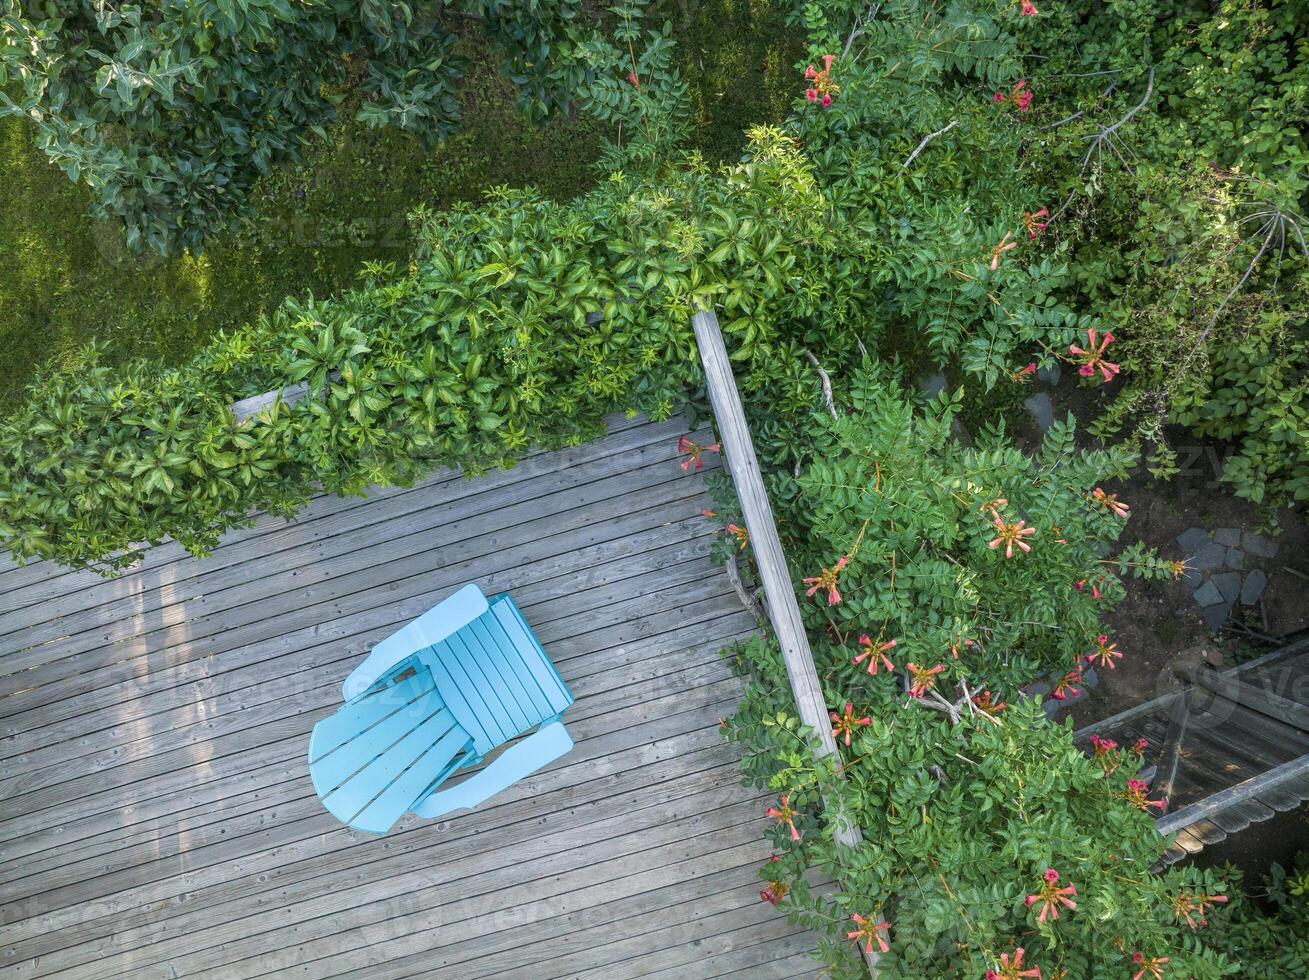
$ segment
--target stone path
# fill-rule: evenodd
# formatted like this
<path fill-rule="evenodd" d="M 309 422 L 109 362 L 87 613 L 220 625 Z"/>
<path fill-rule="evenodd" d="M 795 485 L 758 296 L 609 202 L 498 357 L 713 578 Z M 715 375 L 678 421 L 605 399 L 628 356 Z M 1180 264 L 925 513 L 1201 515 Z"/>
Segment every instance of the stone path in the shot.
<path fill-rule="evenodd" d="M 1236 605 L 1253 606 L 1261 597 L 1268 582 L 1264 569 L 1255 566 L 1263 559 L 1270 559 L 1277 554 L 1278 544 L 1265 536 L 1231 527 L 1219 528 L 1209 531 L 1200 527 L 1191 527 L 1177 536 L 1177 541 L 1187 558 L 1187 571 L 1183 580 L 1193 587 L 1192 597 L 1202 608 L 1204 620 L 1210 629 L 1216 631 L 1226 624 Z"/>

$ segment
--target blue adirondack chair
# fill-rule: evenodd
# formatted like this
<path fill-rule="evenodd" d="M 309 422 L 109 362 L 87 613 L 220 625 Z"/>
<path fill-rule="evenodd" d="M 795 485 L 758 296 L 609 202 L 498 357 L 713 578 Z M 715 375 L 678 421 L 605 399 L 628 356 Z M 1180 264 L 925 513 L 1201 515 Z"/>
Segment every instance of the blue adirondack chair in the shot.
<path fill-rule="evenodd" d="M 343 683 L 344 706 L 315 725 L 310 741 L 309 762 L 313 785 L 328 810 L 352 828 L 384 834 L 407 810 L 428 818 L 478 804 L 569 751 L 574 745 L 560 718 L 574 698 L 509 595 L 488 599 L 476 585 L 470 583 L 374 647 Z M 514 741 L 483 768 L 447 788 L 440 788 L 447 779 L 482 762 L 497 748 Z"/>

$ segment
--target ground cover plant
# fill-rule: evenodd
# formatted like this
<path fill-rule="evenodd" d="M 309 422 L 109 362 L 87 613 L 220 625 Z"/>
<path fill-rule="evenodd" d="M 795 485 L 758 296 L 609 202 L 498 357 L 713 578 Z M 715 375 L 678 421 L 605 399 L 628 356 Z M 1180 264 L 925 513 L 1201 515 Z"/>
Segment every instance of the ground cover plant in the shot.
<path fill-rule="evenodd" d="M 493 47 L 470 21 L 455 49 L 467 66 L 460 90 L 461 126 L 434 148 L 395 126 L 376 129 L 352 118 L 363 97 L 357 90 L 347 95 L 324 139 L 313 137 L 298 163 L 285 164 L 256 179 L 249 193 L 249 215 L 206 240 L 200 255 L 134 255 L 124 242 L 121 226 L 86 219 L 93 195 L 53 165 L 36 145 L 34 123 L 23 118 L 0 119 L 0 307 L 0 346 L 11 355 L 0 361 L 0 411 L 15 405 L 43 364 L 71 370 L 82 347 L 94 340 L 108 365 L 142 357 L 179 365 L 218 331 L 235 329 L 270 312 L 288 295 L 330 296 L 350 287 L 366 261 L 407 263 L 416 245 L 416 227 L 406 216 L 420 205 L 437 212 L 460 202 L 477 201 L 489 188 L 535 186 L 547 197 L 566 201 L 594 184 L 602 125 L 586 115 L 562 113 L 540 123 L 517 111 L 515 86 L 500 71 Z M 781 13 L 730 0 L 658 5 L 649 18 L 658 25 L 668 20 L 679 43 L 673 54 L 689 78 L 687 109 L 692 143 L 714 161 L 736 159 L 745 143 L 744 124 L 782 118 L 787 111 L 795 36 L 787 32 Z"/>

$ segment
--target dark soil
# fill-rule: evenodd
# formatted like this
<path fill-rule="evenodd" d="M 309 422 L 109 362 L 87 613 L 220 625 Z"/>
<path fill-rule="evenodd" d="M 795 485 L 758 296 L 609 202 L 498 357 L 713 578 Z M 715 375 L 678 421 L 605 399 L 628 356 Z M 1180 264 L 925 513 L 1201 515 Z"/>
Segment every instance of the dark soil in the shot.
<path fill-rule="evenodd" d="M 1088 696 L 1057 717 L 1072 717 L 1079 728 L 1180 686 L 1173 665 L 1205 655 L 1228 666 L 1271 650 L 1276 646 L 1241 630 L 1244 626 L 1260 636 L 1281 637 L 1309 627 L 1309 525 L 1303 513 L 1287 507 L 1276 514 L 1281 533 L 1269 532 L 1257 507 L 1233 495 L 1219 479 L 1226 450 L 1221 444 L 1201 442 L 1183 429 L 1168 433 L 1182 472 L 1165 480 L 1154 479 L 1142 464 L 1128 479 L 1108 482 L 1105 487 L 1131 506 L 1131 515 L 1119 544 L 1141 539 L 1166 559 L 1185 557 L 1175 538 L 1188 527 L 1233 527 L 1269 533 L 1280 544 L 1277 556 L 1267 560 L 1251 558 L 1248 567 L 1262 566 L 1269 577 L 1263 599 L 1252 608 L 1234 607 L 1234 623 L 1215 636 L 1203 621 L 1200 607 L 1191 596 L 1194 587 L 1181 580 L 1157 583 L 1126 579 L 1127 597 L 1105 620 L 1106 627 L 1125 654 L 1114 671 L 1100 671 L 1099 684 Z M 1082 445 L 1096 444 L 1086 433 L 1087 425 L 1103 411 L 1112 397 L 1112 388 L 1083 386 L 1073 372 L 1065 372 L 1060 384 L 1050 392 L 1058 419 L 1071 410 L 1078 421 Z M 1039 441 L 1039 432 L 1029 423 L 1020 438 L 1030 446 Z"/>
<path fill-rule="evenodd" d="M 1309 848 L 1309 808 L 1302 806 L 1296 810 L 1277 814 L 1267 821 L 1251 825 L 1247 828 L 1219 843 L 1208 846 L 1188 862 L 1202 868 L 1231 864 L 1239 870 L 1244 891 L 1248 895 L 1258 898 L 1264 893 L 1264 880 L 1273 864 L 1278 863 L 1288 870 L 1294 866 L 1296 854 Z"/>

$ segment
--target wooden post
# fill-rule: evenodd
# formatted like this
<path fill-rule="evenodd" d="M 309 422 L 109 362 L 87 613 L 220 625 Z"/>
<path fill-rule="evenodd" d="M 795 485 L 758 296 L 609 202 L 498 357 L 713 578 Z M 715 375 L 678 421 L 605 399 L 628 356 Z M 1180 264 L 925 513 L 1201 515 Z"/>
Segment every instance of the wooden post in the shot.
<path fill-rule="evenodd" d="M 692 322 L 706 377 L 708 391 L 724 453 L 737 492 L 766 597 L 767 612 L 782 653 L 800 718 L 819 738 L 818 756 L 834 758 L 838 774 L 841 769 L 840 758 L 790 575 L 778 534 L 718 321 L 712 310 L 694 313 Z M 835 837 L 839 844 L 858 849 L 863 841 L 861 830 L 842 816 L 835 823 Z M 877 977 L 878 953 L 864 953 L 864 958 L 873 979 Z"/>

